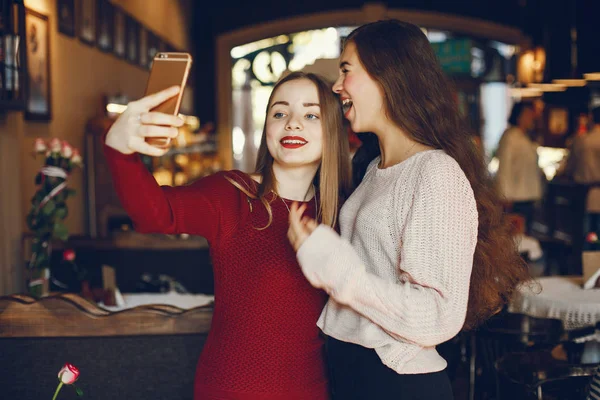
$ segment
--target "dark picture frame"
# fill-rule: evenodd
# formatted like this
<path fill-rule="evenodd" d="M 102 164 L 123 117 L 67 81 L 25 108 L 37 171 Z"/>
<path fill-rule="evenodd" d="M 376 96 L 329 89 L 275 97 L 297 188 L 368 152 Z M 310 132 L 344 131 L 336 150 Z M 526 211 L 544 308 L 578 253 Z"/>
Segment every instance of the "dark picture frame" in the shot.
<path fill-rule="evenodd" d="M 179 52 L 179 51 L 176 47 L 169 43 L 166 43 L 166 51 L 169 52 Z"/>
<path fill-rule="evenodd" d="M 78 0 L 78 16 L 77 20 L 78 30 L 78 36 L 81 42 L 90 45 L 95 45 L 97 31 L 96 27 L 97 23 L 96 12 L 97 14 L 96 0 Z"/>
<path fill-rule="evenodd" d="M 126 14 L 122 10 L 118 8 L 114 8 L 113 17 L 114 26 L 113 45 L 113 51 L 116 56 L 120 58 L 125 58 L 126 56 L 127 45 L 126 38 Z"/>
<path fill-rule="evenodd" d="M 74 0 L 57 0 L 57 11 L 58 31 L 61 33 L 71 37 L 75 37 L 75 5 Z"/>
<path fill-rule="evenodd" d="M 127 61 L 133 64 L 137 65 L 139 61 L 139 34 L 140 26 L 138 22 L 131 16 L 127 15 L 125 20 L 126 30 L 126 53 L 125 57 Z"/>
<path fill-rule="evenodd" d="M 96 45 L 101 51 L 108 52 L 112 52 L 113 46 L 114 20 L 113 15 L 114 11 L 114 7 L 110 4 L 108 0 L 96 0 Z"/>
<path fill-rule="evenodd" d="M 158 38 L 157 51 L 160 52 L 167 52 L 168 50 L 168 46 L 166 42 L 161 39 L 163 38 Z"/>
<path fill-rule="evenodd" d="M 26 120 L 43 121 L 50 121 L 52 116 L 50 60 L 50 26 L 49 17 L 40 13 L 26 8 L 25 13 L 26 46 L 27 72 L 27 83 L 25 111 L 24 116 Z"/>
<path fill-rule="evenodd" d="M 139 66 L 145 69 L 149 69 L 150 60 L 148 56 L 148 46 L 149 32 L 144 26 L 140 25 L 139 34 L 139 50 L 138 55 L 139 53 L 138 61 Z"/>
<path fill-rule="evenodd" d="M 147 68 L 150 70 L 155 56 L 158 52 L 159 40 L 158 38 L 153 32 L 149 31 L 148 34 L 148 42 L 147 51 L 148 63 Z"/>

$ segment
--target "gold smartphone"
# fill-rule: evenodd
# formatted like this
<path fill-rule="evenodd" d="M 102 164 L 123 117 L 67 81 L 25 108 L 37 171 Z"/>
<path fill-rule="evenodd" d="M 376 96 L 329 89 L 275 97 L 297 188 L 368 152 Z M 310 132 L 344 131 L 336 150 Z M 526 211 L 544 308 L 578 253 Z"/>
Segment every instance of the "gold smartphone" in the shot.
<path fill-rule="evenodd" d="M 178 114 L 182 98 L 186 83 L 192 63 L 192 59 L 191 55 L 187 53 L 165 52 L 160 52 L 154 57 L 152 66 L 146 87 L 145 96 L 156 93 L 163 90 L 176 85 L 180 86 L 181 90 L 177 96 L 173 97 L 151 110 L 153 111 L 175 115 Z M 166 137 L 158 137 L 154 138 L 146 138 L 146 142 L 156 147 L 165 148 L 169 146 L 171 139 Z"/>

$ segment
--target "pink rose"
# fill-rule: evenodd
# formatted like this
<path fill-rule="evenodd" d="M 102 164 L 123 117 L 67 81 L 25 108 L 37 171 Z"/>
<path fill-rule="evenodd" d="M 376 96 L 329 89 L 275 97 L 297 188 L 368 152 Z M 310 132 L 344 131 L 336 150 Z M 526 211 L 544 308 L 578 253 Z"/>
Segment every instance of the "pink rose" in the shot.
<path fill-rule="evenodd" d="M 64 141 L 62 143 L 62 149 L 61 153 L 63 157 L 68 159 L 71 158 L 71 157 L 73 153 L 73 149 L 71 145 L 68 142 Z"/>
<path fill-rule="evenodd" d="M 74 148 L 73 153 L 71 160 L 72 163 L 77 165 L 81 165 L 82 162 L 82 158 L 78 150 Z"/>
<path fill-rule="evenodd" d="M 61 141 L 57 138 L 53 138 L 49 143 L 50 149 L 51 152 L 58 153 L 61 151 L 62 145 Z"/>
<path fill-rule="evenodd" d="M 59 372 L 58 375 L 59 380 L 63 383 L 69 385 L 73 384 L 78 378 L 80 373 L 76 367 L 71 364 L 67 363 L 63 367 Z"/>
<path fill-rule="evenodd" d="M 68 249 L 63 252 L 63 259 L 67 261 L 74 261 L 76 256 L 75 252 L 71 249 Z"/>
<path fill-rule="evenodd" d="M 36 138 L 34 144 L 34 152 L 37 153 L 42 153 L 46 151 L 47 149 L 47 147 L 43 139 L 39 138 Z"/>
<path fill-rule="evenodd" d="M 586 237 L 586 241 L 589 243 L 594 243 L 598 241 L 598 235 L 594 232 L 589 232 Z"/>

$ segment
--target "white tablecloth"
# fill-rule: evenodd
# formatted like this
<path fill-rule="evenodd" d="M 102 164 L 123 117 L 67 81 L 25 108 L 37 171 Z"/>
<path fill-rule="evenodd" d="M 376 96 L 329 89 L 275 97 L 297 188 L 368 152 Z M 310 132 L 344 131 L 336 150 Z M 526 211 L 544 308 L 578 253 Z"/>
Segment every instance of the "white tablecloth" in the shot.
<path fill-rule="evenodd" d="M 189 309 L 210 304 L 214 301 L 214 295 L 196 294 L 182 294 L 175 292 L 169 292 L 167 293 L 150 293 L 128 294 L 123 295 L 124 304 L 120 306 L 107 306 L 102 304 L 98 304 L 102 307 L 110 311 L 119 311 L 142 305 L 158 304 L 163 305 L 163 304 L 175 306 L 184 309 Z"/>
<path fill-rule="evenodd" d="M 520 289 L 509 304 L 509 311 L 542 318 L 555 318 L 563 321 L 565 329 L 570 330 L 592 325 L 600 320 L 600 289 L 582 289 L 582 277 L 544 277 L 538 279 L 540 287 L 533 286 L 533 290 L 526 286 Z"/>

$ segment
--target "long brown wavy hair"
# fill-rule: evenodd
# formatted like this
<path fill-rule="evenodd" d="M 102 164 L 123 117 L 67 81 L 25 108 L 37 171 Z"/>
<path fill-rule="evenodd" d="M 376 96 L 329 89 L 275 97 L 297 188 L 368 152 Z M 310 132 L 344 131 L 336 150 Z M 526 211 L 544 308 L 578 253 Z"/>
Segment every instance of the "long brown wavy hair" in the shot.
<path fill-rule="evenodd" d="M 316 74 L 297 71 L 289 74 L 277 82 L 272 91 L 267 104 L 266 114 L 268 114 L 274 95 L 279 87 L 287 82 L 304 79 L 313 83 L 317 89 L 320 107 L 320 114 L 323 133 L 323 146 L 321 163 L 313 181 L 319 192 L 319 206 L 317 212 L 317 220 L 332 227 L 336 226 L 339 207 L 350 191 L 351 186 L 349 144 L 347 134 L 343 126 L 341 105 L 336 95 L 332 92 L 331 87 L 325 80 Z M 263 180 L 259 183 L 256 197 L 252 195 L 236 184 L 236 186 L 245 192 L 248 196 L 258 198 L 267 210 L 269 217 L 267 225 L 259 229 L 266 229 L 272 222 L 272 211 L 269 201 L 269 195 L 273 193 L 277 195 L 276 180 L 273 170 L 273 164 L 274 160 L 268 149 L 266 139 L 266 121 L 258 151 L 255 172 L 261 176 Z"/>
<path fill-rule="evenodd" d="M 482 152 L 476 147 L 468 130 L 463 123 L 456 102 L 453 97 L 454 90 L 441 68 L 434 52 L 426 36 L 416 25 L 396 20 L 385 20 L 364 25 L 356 29 L 348 36 L 347 41 L 355 44 L 360 62 L 367 72 L 380 86 L 384 92 L 387 117 L 414 140 L 430 147 L 443 150 L 457 161 L 469 181 L 474 193 L 479 217 L 478 238 L 475 250 L 468 305 L 464 329 L 471 329 L 498 312 L 510 298 L 517 287 L 530 278 L 526 264 L 518 253 L 516 244 L 510 233 L 510 224 L 501 207 L 500 199 L 494 189 L 485 164 Z M 373 133 L 360 135 L 364 143 L 353 158 L 355 181 L 362 180 L 366 167 L 380 152 L 378 140 Z"/>

